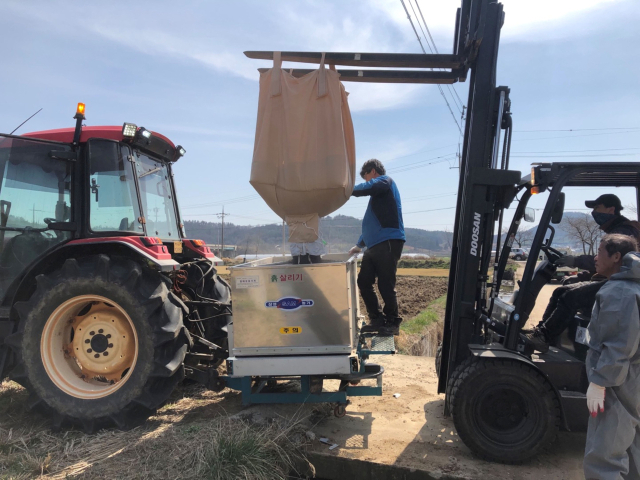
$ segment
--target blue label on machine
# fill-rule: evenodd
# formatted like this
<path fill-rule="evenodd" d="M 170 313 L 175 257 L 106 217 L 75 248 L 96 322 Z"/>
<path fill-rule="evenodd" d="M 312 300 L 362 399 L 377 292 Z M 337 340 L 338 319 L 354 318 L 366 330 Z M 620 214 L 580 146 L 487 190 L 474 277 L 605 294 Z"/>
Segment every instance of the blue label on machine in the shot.
<path fill-rule="evenodd" d="M 311 307 L 314 305 L 314 301 L 310 299 L 303 299 L 292 297 L 284 297 L 276 301 L 268 301 L 264 303 L 267 308 L 276 308 L 291 311 L 297 310 L 303 307 Z"/>

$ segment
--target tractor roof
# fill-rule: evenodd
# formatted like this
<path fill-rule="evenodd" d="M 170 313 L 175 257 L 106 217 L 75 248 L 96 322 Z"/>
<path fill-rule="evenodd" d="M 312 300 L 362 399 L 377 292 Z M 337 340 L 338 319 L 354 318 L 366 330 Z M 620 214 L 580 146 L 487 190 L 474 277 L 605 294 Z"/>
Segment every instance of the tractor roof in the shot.
<path fill-rule="evenodd" d="M 109 139 L 119 141 L 123 141 L 122 126 L 91 126 L 87 127 L 83 127 L 80 140 L 81 144 L 91 138 L 96 138 Z M 68 143 L 73 142 L 74 128 L 64 128 L 62 129 L 57 129 L 26 133 L 21 136 Z M 173 142 L 163 135 L 152 131 L 153 135 L 158 137 L 167 142 L 171 147 L 175 148 Z"/>

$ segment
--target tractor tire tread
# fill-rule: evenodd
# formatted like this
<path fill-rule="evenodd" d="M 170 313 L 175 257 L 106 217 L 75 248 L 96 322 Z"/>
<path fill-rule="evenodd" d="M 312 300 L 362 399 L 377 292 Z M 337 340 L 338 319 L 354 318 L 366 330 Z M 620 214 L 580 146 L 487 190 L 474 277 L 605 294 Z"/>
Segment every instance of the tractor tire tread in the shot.
<path fill-rule="evenodd" d="M 170 290 L 171 282 L 154 271 L 145 269 L 126 257 L 110 257 L 105 254 L 86 257 L 67 259 L 60 269 L 49 274 L 36 276 L 36 289 L 28 300 L 14 305 L 19 318 L 18 331 L 6 339 L 15 354 L 17 362 L 9 375 L 11 379 L 24 386 L 32 395 L 32 406 L 50 417 L 52 429 L 58 430 L 66 426 L 78 426 L 89 433 L 111 426 L 126 430 L 141 424 L 161 406 L 165 403 L 174 389 L 184 378 L 183 360 L 186 353 L 188 336 L 182 322 L 186 306 Z M 51 289 L 64 283 L 71 290 L 80 282 L 94 280 L 105 285 L 115 285 L 120 291 L 125 290 L 145 315 L 148 326 L 153 337 L 150 342 L 153 348 L 149 373 L 139 379 L 141 392 L 116 411 L 98 413 L 94 416 L 87 416 L 90 407 L 84 412 L 79 413 L 70 406 L 66 409 L 59 399 L 54 408 L 49 401 L 54 395 L 67 395 L 60 392 L 46 391 L 47 395 L 39 395 L 31 381 L 36 380 L 40 386 L 39 390 L 43 391 L 42 385 L 51 383 L 47 377 L 43 383 L 42 378 L 30 379 L 24 357 L 30 352 L 23 352 L 25 326 L 33 309 L 46 304 Z M 121 390 L 116 390 L 113 403 L 118 401 L 116 397 Z"/>

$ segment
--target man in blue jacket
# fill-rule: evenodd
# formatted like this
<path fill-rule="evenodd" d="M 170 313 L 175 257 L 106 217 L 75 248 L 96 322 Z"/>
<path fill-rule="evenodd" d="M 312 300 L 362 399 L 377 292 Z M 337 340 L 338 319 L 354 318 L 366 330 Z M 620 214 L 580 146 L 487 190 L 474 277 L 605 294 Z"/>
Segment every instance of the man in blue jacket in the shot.
<path fill-rule="evenodd" d="M 358 285 L 369 316 L 369 324 L 362 328 L 363 332 L 379 332 L 386 335 L 397 335 L 402 318 L 399 317 L 395 285 L 396 281 L 397 264 L 400 258 L 405 240 L 400 194 L 394 181 L 388 176 L 382 163 L 376 159 L 370 159 L 363 164 L 360 175 L 366 181 L 354 187 L 352 196 L 371 196 L 362 222 L 362 233 L 357 243 L 348 253 L 356 254 L 366 247 L 358 276 Z M 384 311 L 380 306 L 374 287 L 376 276 L 378 280 L 378 288 L 384 302 Z"/>

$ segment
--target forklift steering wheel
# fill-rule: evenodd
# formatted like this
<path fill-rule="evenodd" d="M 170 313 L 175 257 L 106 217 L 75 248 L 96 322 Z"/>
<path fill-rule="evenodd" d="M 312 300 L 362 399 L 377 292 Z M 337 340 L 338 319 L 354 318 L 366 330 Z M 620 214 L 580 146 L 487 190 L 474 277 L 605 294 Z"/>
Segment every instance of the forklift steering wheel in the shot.
<path fill-rule="evenodd" d="M 563 256 L 563 253 L 549 246 L 541 246 L 540 249 L 544 252 L 551 263 L 555 263 L 557 260 Z"/>

